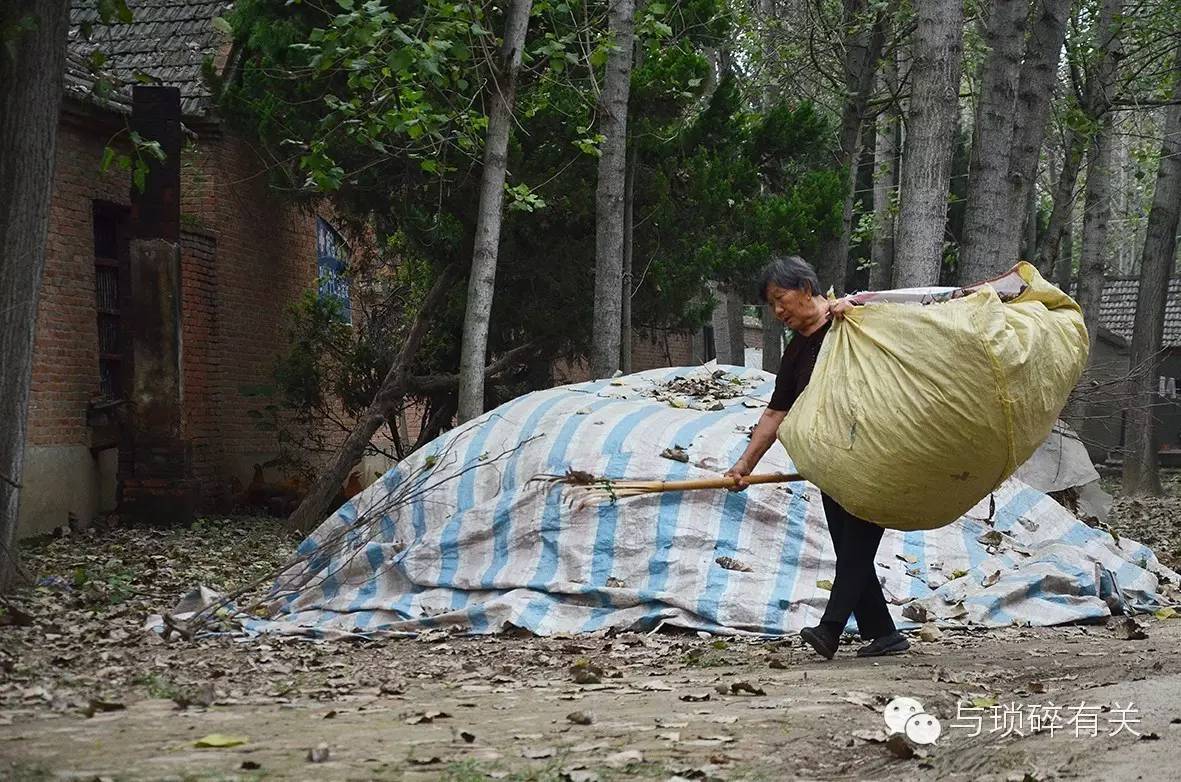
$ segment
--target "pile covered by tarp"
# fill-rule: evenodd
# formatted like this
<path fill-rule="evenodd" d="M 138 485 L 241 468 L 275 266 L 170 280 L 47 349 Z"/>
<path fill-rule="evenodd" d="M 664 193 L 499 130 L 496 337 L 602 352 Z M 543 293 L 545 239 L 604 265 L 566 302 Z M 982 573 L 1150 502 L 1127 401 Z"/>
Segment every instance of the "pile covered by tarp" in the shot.
<path fill-rule="evenodd" d="M 249 631 L 327 635 L 414 632 L 430 627 L 457 627 L 484 634 L 515 626 L 539 634 L 590 632 L 605 627 L 651 629 L 663 624 L 715 632 L 790 633 L 819 619 L 833 574 L 834 557 L 817 488 L 804 482 L 757 486 L 739 494 L 720 490 L 654 494 L 585 507 L 570 501 L 573 489 L 530 480 L 573 469 L 606 476 L 671 480 L 719 476 L 741 453 L 774 385 L 773 376 L 760 370 L 711 366 L 656 370 L 540 391 L 520 397 L 440 437 L 415 453 L 330 517 L 300 545 L 291 565 L 275 584 L 270 619 L 247 620 Z M 1042 492 L 1012 477 L 995 492 L 992 518 L 988 497 L 956 523 L 931 532 L 886 532 L 876 561 L 897 621 L 939 619 L 999 626 L 1014 623 L 1045 625 L 1106 617 L 1114 610 L 1152 608 L 1165 602 L 1164 585 L 1177 579 L 1145 546 L 1087 526 Z M 761 462 L 759 472 L 792 471 L 789 457 L 776 445 Z"/>

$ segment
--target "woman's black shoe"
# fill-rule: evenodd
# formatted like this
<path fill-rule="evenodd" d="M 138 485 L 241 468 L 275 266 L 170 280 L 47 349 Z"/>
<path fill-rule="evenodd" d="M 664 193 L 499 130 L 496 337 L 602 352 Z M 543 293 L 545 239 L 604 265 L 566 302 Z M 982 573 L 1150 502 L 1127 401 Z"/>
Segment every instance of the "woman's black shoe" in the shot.
<path fill-rule="evenodd" d="M 895 630 L 894 633 L 875 639 L 870 643 L 857 650 L 856 657 L 870 657 L 897 654 L 909 650 L 910 644 L 906 637 Z"/>
<path fill-rule="evenodd" d="M 830 661 L 835 656 L 839 638 L 833 637 L 824 625 L 813 627 L 806 627 L 800 631 L 801 638 L 805 641 L 819 654 Z"/>

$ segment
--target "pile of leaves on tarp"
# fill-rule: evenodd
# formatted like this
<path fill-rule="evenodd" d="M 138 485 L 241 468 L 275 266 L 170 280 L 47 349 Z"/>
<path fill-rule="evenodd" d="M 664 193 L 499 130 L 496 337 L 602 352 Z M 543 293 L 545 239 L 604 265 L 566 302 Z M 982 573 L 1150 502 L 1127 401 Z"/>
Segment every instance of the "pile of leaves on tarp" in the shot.
<path fill-rule="evenodd" d="M 721 401 L 748 395 L 759 383 L 746 379 L 719 368 L 709 375 L 699 374 L 691 377 L 677 376 L 669 380 L 655 385 L 645 395 L 669 404 L 674 407 L 713 411 L 722 410 L 724 406 Z M 765 404 L 751 398 L 749 407 L 761 407 Z"/>

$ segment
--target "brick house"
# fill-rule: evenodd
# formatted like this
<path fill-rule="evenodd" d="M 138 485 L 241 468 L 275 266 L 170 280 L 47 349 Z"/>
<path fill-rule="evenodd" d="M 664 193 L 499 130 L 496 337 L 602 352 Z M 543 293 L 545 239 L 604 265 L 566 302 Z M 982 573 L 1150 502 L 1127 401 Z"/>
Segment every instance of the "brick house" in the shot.
<path fill-rule="evenodd" d="M 253 465 L 274 457 L 277 448 L 258 429 L 240 389 L 267 381 L 275 357 L 285 344 L 286 308 L 324 272 L 341 263 L 339 238 L 326 217 L 282 203 L 268 192 L 264 164 L 247 142 L 225 129 L 212 110 L 212 99 L 201 72 L 204 59 L 220 57 L 227 43 L 211 24 L 229 3 L 209 0 L 132 0 L 134 23 L 95 29 L 93 39 L 108 53 L 116 83 L 130 83 L 135 71 L 180 90 L 182 120 L 190 139 L 182 154 L 180 184 L 182 430 L 202 507 L 224 504 L 231 478 L 249 481 Z M 125 133 L 131 108 L 129 88 L 98 96 L 77 30 L 81 22 L 95 22 L 94 3 L 75 0 L 48 232 L 46 270 L 39 302 L 19 534 L 36 534 L 65 524 L 72 517 L 84 522 L 115 507 L 119 450 L 110 412 L 126 394 L 128 354 L 127 248 L 131 189 L 125 170 L 99 170 L 105 146 Z"/>
<path fill-rule="evenodd" d="M 347 284 L 337 275 L 347 258 L 347 247 L 327 215 L 296 208 L 268 191 L 265 163 L 247 140 L 232 133 L 218 117 L 203 71 L 206 60 L 220 71 L 230 42 L 212 23 L 232 5 L 225 0 L 129 0 L 133 22 L 100 27 L 92 1 L 74 0 L 47 244 L 46 268 L 38 309 L 26 455 L 17 534 L 24 536 L 50 531 L 75 520 L 84 524 L 118 507 L 129 449 L 122 445 L 118 411 L 128 397 L 132 300 L 128 273 L 133 193 L 126 170 L 100 170 L 105 148 L 125 140 L 132 112 L 132 86 L 142 73 L 157 85 L 179 88 L 181 120 L 188 140 L 180 156 L 179 436 L 186 452 L 185 475 L 200 510 L 226 507 L 234 481 L 248 483 L 254 467 L 277 456 L 278 446 L 249 413 L 258 403 L 242 394 L 242 389 L 267 383 L 276 356 L 284 349 L 289 305 L 314 286 L 348 300 Z M 636 336 L 635 369 L 695 363 L 689 336 Z M 98 90 L 87 58 L 96 45 L 105 53 L 115 90 Z M 377 458 L 360 473 L 369 477 L 386 467 Z M 95 25 L 90 44 L 78 34 L 83 24 Z"/>

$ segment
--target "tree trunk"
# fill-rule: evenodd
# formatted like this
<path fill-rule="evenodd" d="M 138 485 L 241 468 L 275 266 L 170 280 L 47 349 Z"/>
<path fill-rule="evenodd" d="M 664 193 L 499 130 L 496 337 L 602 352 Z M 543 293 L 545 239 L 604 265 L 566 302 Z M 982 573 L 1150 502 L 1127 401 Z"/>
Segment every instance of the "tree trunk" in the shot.
<path fill-rule="evenodd" d="M 0 504 L 0 594 L 9 589 L 15 580 L 15 537 L 22 479 L 37 308 L 46 255 L 46 241 L 57 132 L 61 102 L 69 4 L 64 0 L 17 0 L 0 11 L 0 29 L 8 40 L 0 48 L 0 185 L 5 207 L 0 208 L 0 367 Z M 16 25 L 27 16 L 35 22 L 31 30 L 24 30 Z"/>
<path fill-rule="evenodd" d="M 764 304 L 761 308 L 762 336 L 762 369 L 769 372 L 775 373 L 779 371 L 782 358 L 784 327 L 783 323 L 773 316 L 770 306 Z"/>
<path fill-rule="evenodd" d="M 731 364 L 741 367 L 745 366 L 744 311 L 744 305 L 743 300 L 736 287 L 731 285 L 725 285 L 724 290 L 727 323 L 728 351 L 731 357 Z"/>
<path fill-rule="evenodd" d="M 1014 119 L 1011 150 L 1008 159 L 1008 193 L 1003 211 L 995 229 L 1000 242 L 990 267 L 981 266 L 977 271 L 985 274 L 978 279 L 986 279 L 1011 267 L 1018 260 L 1028 191 L 1034 186 L 1052 100 L 1058 81 L 1058 68 L 1071 6 L 1071 0 L 1040 0 L 1035 8 L 1024 61 L 1022 67 Z"/>
<path fill-rule="evenodd" d="M 621 307 L 621 338 L 620 367 L 624 374 L 630 374 L 633 370 L 633 339 L 632 316 L 634 227 L 633 217 L 634 187 L 637 165 L 636 150 L 629 140 L 625 186 L 624 219 L 624 238 Z"/>
<path fill-rule="evenodd" d="M 596 261 L 590 370 L 593 378 L 611 377 L 619 369 L 622 312 L 621 307 L 624 230 L 623 224 L 628 110 L 634 39 L 634 0 L 610 0 L 608 12 L 609 31 L 614 45 L 608 56 L 600 103 L 602 141 L 596 195 Z"/>
<path fill-rule="evenodd" d="M 527 32 L 532 0 L 511 0 L 506 16 L 504 38 L 497 65 L 492 76 L 493 93 L 484 154 L 472 265 L 469 280 L 461 353 L 458 418 L 462 422 L 484 413 L 484 376 L 489 328 L 494 292 L 498 251 L 503 213 L 503 198 L 507 167 L 507 147 L 512 124 L 517 79 Z"/>
<path fill-rule="evenodd" d="M 1085 147 L 1081 136 L 1072 129 L 1067 132 L 1062 166 L 1054 189 L 1052 210 L 1046 232 L 1042 238 L 1037 253 L 1038 265 L 1047 275 L 1053 273 L 1055 280 L 1061 280 L 1058 263 L 1065 235 L 1069 230 L 1075 203 L 1075 190 L 1080 166 Z M 1065 272 L 1067 280 L 1070 272 Z"/>
<path fill-rule="evenodd" d="M 1074 224 L 1073 207 L 1067 215 L 1061 233 L 1061 237 L 1054 268 L 1054 282 L 1061 290 L 1069 294 L 1075 278 L 1073 264 Z"/>
<path fill-rule="evenodd" d="M 897 184 L 898 116 L 894 106 L 889 106 L 877 116 L 874 151 L 874 184 L 873 189 L 874 233 L 871 248 L 871 266 L 868 285 L 870 290 L 882 290 L 892 288 L 894 257 L 894 229 L 893 202 Z M 897 74 L 891 57 L 886 57 L 881 80 L 882 92 L 891 93 L 896 86 Z"/>
<path fill-rule="evenodd" d="M 985 42 L 990 50 L 980 67 L 978 96 L 970 157 L 965 222 L 960 251 L 960 280 L 966 283 L 990 278 L 1001 263 L 999 256 L 1001 242 L 999 221 L 1007 209 L 1009 157 L 1013 141 L 1014 121 L 1029 5 L 1022 0 L 994 0 L 986 21 Z"/>
<path fill-rule="evenodd" d="M 1181 206 L 1181 47 L 1177 48 L 1172 104 L 1167 109 L 1158 172 L 1141 263 L 1140 283 L 1131 349 L 1130 365 L 1134 367 L 1147 366 L 1148 370 L 1136 376 L 1126 422 L 1125 458 L 1122 484 L 1125 494 L 1161 494 L 1155 416 L 1159 366 L 1167 292 L 1175 261 L 1177 236 Z"/>
<path fill-rule="evenodd" d="M 903 287 L 932 285 L 938 283 L 947 210 L 947 197 L 955 131 L 957 126 L 958 94 L 962 64 L 962 3 L 939 0 L 916 0 L 914 5 L 917 21 L 910 72 L 911 92 L 904 146 L 898 226 L 895 242 L 895 285 Z"/>
<path fill-rule="evenodd" d="M 1088 154 L 1081 257 L 1080 262 L 1078 302 L 1082 310 L 1090 341 L 1090 346 L 1093 352 L 1099 324 L 1099 310 L 1106 274 L 1107 237 L 1111 203 L 1110 180 L 1111 140 L 1111 119 L 1109 114 L 1101 128 L 1094 137 Z"/>
<path fill-rule="evenodd" d="M 846 100 L 842 110 L 837 164 L 845 174 L 845 192 L 840 233 L 825 244 L 820 272 L 821 287 L 831 285 L 839 295 L 844 292 L 854 208 L 856 175 L 861 151 L 861 131 L 866 115 L 866 108 L 873 89 L 874 77 L 884 40 L 884 19 L 882 13 L 877 13 L 872 26 L 865 24 L 868 4 L 865 0 L 844 0 L 843 27 L 845 33 L 843 62 L 845 75 Z"/>
<path fill-rule="evenodd" d="M 1019 257 L 1031 263 L 1035 261 L 1038 233 L 1038 223 L 1039 213 L 1036 187 L 1031 187 L 1027 194 L 1025 213 L 1023 224 L 1023 238 L 1021 250 Z"/>

